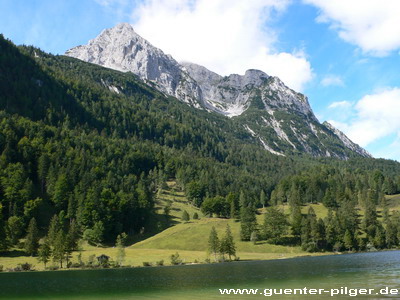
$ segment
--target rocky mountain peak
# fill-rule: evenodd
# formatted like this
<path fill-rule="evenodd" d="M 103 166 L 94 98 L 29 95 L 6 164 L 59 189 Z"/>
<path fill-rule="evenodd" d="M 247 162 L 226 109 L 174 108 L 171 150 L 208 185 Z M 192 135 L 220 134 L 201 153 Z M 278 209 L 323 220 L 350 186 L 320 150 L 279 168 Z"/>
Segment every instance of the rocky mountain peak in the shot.
<path fill-rule="evenodd" d="M 99 36 L 92 40 L 86 45 L 73 48 L 67 51 L 66 55 L 109 68 L 125 72 L 129 71 L 137 75 L 142 79 L 154 83 L 158 89 L 162 92 L 175 97 L 196 107 L 202 107 L 201 103 L 201 92 L 197 83 L 192 79 L 178 62 L 169 55 L 167 55 L 161 50 L 155 47 L 136 33 L 131 25 L 126 23 L 121 23 L 112 28 L 104 30 Z"/>
<path fill-rule="evenodd" d="M 247 70 L 244 75 L 234 74 L 222 76 L 199 65 L 187 62 L 179 64 L 172 56 L 166 54 L 138 35 L 129 23 L 121 23 L 112 28 L 102 31 L 100 35 L 86 44 L 67 50 L 66 55 L 109 68 L 125 72 L 132 72 L 162 92 L 172 96 L 196 108 L 205 109 L 230 117 L 236 117 L 253 138 L 267 150 L 274 154 L 283 155 L 287 153 L 308 153 L 315 156 L 333 156 L 343 158 L 348 158 L 347 151 L 336 149 L 348 149 L 362 156 L 370 156 L 368 152 L 352 142 L 341 132 L 328 123 L 321 125 L 314 115 L 306 96 L 289 88 L 277 77 L 270 76 L 262 71 L 254 69 Z M 117 87 L 109 86 L 110 90 L 119 91 Z M 337 148 L 337 144 L 342 145 Z"/>

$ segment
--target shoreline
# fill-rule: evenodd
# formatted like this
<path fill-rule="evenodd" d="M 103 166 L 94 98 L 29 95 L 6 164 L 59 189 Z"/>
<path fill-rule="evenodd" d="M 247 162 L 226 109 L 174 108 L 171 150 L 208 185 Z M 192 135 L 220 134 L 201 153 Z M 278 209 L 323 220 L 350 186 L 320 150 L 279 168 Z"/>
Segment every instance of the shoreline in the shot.
<path fill-rule="evenodd" d="M 310 257 L 345 255 L 353 254 L 374 253 L 393 251 L 399 251 L 400 249 L 382 249 L 384 250 L 370 251 L 344 252 L 318 252 L 306 254 L 300 253 L 297 255 L 293 253 L 258 253 L 264 255 L 278 255 L 284 257 L 259 258 L 245 258 L 236 260 L 217 262 L 208 262 L 204 261 L 194 262 L 189 262 L 175 265 L 168 263 L 164 265 L 158 265 L 154 262 L 148 262 L 150 265 L 124 265 L 117 267 L 113 266 L 103 267 L 100 265 L 96 265 L 92 267 L 72 267 L 66 268 L 66 267 L 50 270 L 52 269 L 35 269 L 36 264 L 32 264 L 33 268 L 32 270 L 23 270 L 17 271 L 4 269 L 0 273 L 16 273 L 39 272 L 77 271 L 96 270 L 106 270 L 127 269 L 148 268 L 175 267 L 202 265 L 214 265 L 230 263 L 237 263 L 265 261 L 282 260 Z M 27 263 L 25 258 L 16 263 L 13 267 L 14 269 L 18 265 Z M 177 252 L 176 250 L 154 249 L 150 250 L 159 250 L 171 252 Z M 2 265 L 2 260 L 8 257 L 0 256 L 0 265 Z M 196 252 L 194 251 L 177 250 L 183 252 Z M 37 261 L 37 257 L 28 257 L 34 259 Z M 242 253 L 246 257 L 246 253 Z M 250 253 L 253 255 L 257 253 Z"/>

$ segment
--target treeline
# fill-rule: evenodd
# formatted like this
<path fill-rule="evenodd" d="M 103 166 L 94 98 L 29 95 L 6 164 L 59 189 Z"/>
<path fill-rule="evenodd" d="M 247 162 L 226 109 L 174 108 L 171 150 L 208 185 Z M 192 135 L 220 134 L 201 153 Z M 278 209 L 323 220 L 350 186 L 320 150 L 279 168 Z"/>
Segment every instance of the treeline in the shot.
<path fill-rule="evenodd" d="M 328 166 L 318 166 L 309 170 L 283 178 L 275 187 L 269 199 L 263 190 L 258 198 L 248 198 L 243 190 L 239 195 L 231 193 L 225 197 L 219 196 L 206 198 L 201 204 L 201 208 L 204 214 L 218 217 L 239 219 L 241 223 L 241 231 L 240 236 L 243 241 L 252 241 L 265 240 L 272 244 L 301 245 L 303 250 L 312 252 L 319 251 L 364 250 L 391 248 L 400 246 L 400 211 L 390 211 L 385 195 L 399 193 L 400 176 L 384 176 L 382 172 L 378 170 L 369 171 L 344 169 Z M 323 204 L 328 212 L 326 218 L 318 218 L 311 204 Z M 257 208 L 268 206 L 264 215 L 264 221 L 261 225 L 257 223 Z M 308 205 L 309 209 L 306 214 L 302 214 L 302 207 Z M 381 208 L 382 214 L 378 214 L 377 207 Z M 287 212 L 282 211 L 282 207 L 287 207 Z"/>

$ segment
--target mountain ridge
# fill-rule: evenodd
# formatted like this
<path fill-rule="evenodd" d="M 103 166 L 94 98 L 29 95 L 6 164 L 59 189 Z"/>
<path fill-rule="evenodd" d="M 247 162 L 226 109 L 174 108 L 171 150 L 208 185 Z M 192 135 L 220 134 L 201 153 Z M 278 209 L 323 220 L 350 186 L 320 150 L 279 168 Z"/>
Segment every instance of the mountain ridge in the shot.
<path fill-rule="evenodd" d="M 179 63 L 170 55 L 166 54 L 138 35 L 129 23 L 121 23 L 112 28 L 103 30 L 95 39 L 90 40 L 87 45 L 75 47 L 67 51 L 66 55 L 88 62 L 124 72 L 131 72 L 147 83 L 154 86 L 160 91 L 196 108 L 213 112 L 229 117 L 237 119 L 250 134 L 265 150 L 278 155 L 291 155 L 303 152 L 319 157 L 335 157 L 348 160 L 351 152 L 364 157 L 372 157 L 367 151 L 353 142 L 340 131 L 329 124 L 321 124 L 315 116 L 306 96 L 287 87 L 278 77 L 270 76 L 262 71 L 254 69 L 247 70 L 243 75 L 233 74 L 226 76 L 222 76 L 200 65 L 188 62 Z M 116 92 L 120 92 L 117 87 L 108 87 Z M 254 119 L 246 118 L 252 114 Z M 324 142 L 327 135 L 329 141 Z"/>

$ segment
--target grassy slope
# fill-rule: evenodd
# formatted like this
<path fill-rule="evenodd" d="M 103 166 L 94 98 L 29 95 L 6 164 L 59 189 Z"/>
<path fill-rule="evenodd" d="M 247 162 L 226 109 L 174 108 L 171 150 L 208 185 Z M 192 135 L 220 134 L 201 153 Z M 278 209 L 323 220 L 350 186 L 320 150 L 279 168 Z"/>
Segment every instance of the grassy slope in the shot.
<path fill-rule="evenodd" d="M 237 249 L 237 254 L 241 260 L 269 259 L 286 258 L 311 254 L 300 250 L 302 248 L 267 244 L 263 240 L 255 245 L 253 243 L 240 241 L 240 223 L 234 220 L 227 219 L 209 218 L 204 217 L 200 210 L 189 204 L 183 193 L 174 182 L 168 182 L 168 188 L 160 192 L 157 198 L 156 209 L 157 218 L 163 227 L 167 227 L 167 221 L 170 226 L 166 229 L 126 248 L 126 258 L 124 264 L 132 266 L 141 266 L 143 262 L 150 262 L 154 264 L 157 261 L 164 260 L 165 264 L 169 264 L 171 255 L 178 251 L 184 262 L 203 262 L 208 258 L 207 247 L 208 238 L 211 228 L 215 227 L 220 238 L 224 235 L 226 224 L 230 225 Z M 0 264 L 7 268 L 15 267 L 19 263 L 28 262 L 33 264 L 37 270 L 43 269 L 43 265 L 38 263 L 37 258 L 24 256 L 22 252 L 15 251 L 13 256 L 0 257 Z M 105 254 L 114 259 L 117 255 L 117 249 L 112 247 L 94 247 L 83 243 L 82 257 L 83 261 L 87 261 L 90 255 L 96 255 Z M 390 210 L 400 209 L 400 195 L 387 196 Z M 321 204 L 311 204 L 318 217 L 324 218 L 328 210 Z M 171 208 L 169 220 L 163 215 L 164 207 L 171 202 Z M 183 222 L 181 218 L 183 210 L 187 211 L 192 219 L 188 222 Z M 257 216 L 259 225 L 263 222 L 263 211 Z M 197 211 L 200 220 L 193 220 L 192 216 Z M 72 261 L 76 261 L 78 252 L 72 254 Z M 306 214 L 309 206 L 304 206 L 301 211 Z M 284 211 L 288 212 L 288 206 L 283 206 Z M 322 255 L 315 253 L 311 255 Z"/>

